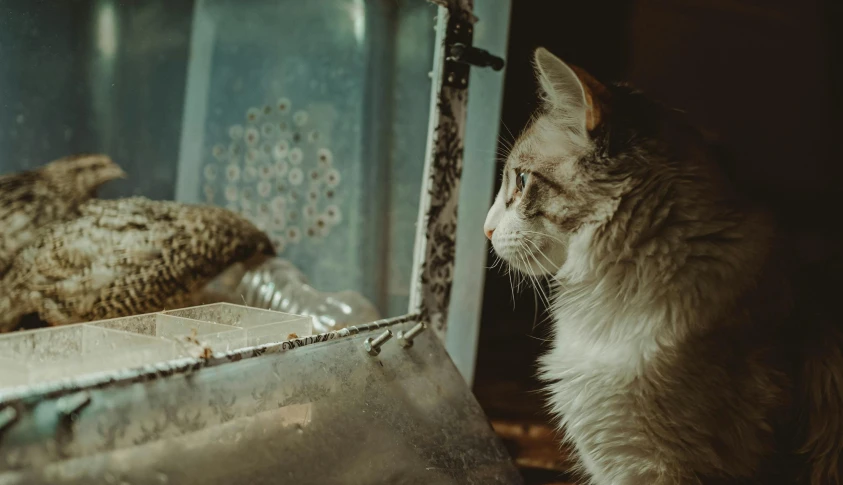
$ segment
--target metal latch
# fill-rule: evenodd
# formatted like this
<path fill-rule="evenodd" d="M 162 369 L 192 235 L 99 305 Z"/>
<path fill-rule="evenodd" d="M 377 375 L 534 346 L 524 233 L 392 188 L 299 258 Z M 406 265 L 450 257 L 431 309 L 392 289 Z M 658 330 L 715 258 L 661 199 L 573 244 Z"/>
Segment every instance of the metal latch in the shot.
<path fill-rule="evenodd" d="M 446 29 L 445 43 L 447 50 L 444 66 L 444 74 L 443 85 L 459 88 L 467 88 L 470 66 L 485 67 L 490 67 L 496 71 L 501 70 L 504 66 L 504 60 L 482 49 L 472 46 L 473 34 L 473 22 L 466 13 L 455 10 L 450 12 Z"/>
<path fill-rule="evenodd" d="M 504 68 L 505 63 L 503 59 L 493 55 L 487 51 L 482 49 L 460 43 L 456 43 L 451 45 L 449 54 L 451 59 L 457 62 L 463 63 L 479 67 L 490 67 L 495 71 L 499 71 Z"/>

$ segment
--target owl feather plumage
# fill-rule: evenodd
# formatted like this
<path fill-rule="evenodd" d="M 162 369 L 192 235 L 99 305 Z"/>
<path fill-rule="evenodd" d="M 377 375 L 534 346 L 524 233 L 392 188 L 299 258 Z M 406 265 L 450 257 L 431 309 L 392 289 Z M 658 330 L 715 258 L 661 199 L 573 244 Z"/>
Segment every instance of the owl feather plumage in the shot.
<path fill-rule="evenodd" d="M 220 207 L 193 205 L 135 197 L 115 200 L 91 200 L 79 206 L 80 216 L 72 221 L 55 223 L 43 229 L 35 241 L 19 252 L 2 281 L 6 294 L 0 296 L 0 332 L 14 329 L 23 315 L 35 313 L 51 326 L 147 313 L 181 306 L 198 292 L 212 279 L 232 264 L 274 255 L 274 249 L 268 237 L 245 218 Z"/>
<path fill-rule="evenodd" d="M 42 227 L 55 221 L 70 220 L 78 215 L 78 206 L 95 196 L 96 188 L 113 179 L 125 177 L 124 171 L 105 154 L 71 156 L 56 160 L 35 170 L 0 176 L 0 275 L 2 275 L 20 249 L 33 241 Z"/>

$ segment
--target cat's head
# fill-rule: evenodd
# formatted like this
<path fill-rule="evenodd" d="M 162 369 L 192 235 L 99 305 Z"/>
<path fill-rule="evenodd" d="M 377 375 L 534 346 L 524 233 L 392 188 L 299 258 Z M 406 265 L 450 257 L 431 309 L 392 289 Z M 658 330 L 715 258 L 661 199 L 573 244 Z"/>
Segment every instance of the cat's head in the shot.
<path fill-rule="evenodd" d="M 670 190 L 670 185 L 680 179 L 682 170 L 674 167 L 666 152 L 673 150 L 665 140 L 664 127 L 674 125 L 666 121 L 667 111 L 626 86 L 604 86 L 578 68 L 572 68 L 541 47 L 535 54 L 535 66 L 543 100 L 542 107 L 515 143 L 506 161 L 501 188 L 486 218 L 485 231 L 498 255 L 517 270 L 533 275 L 559 275 L 561 270 L 584 271 L 570 266 L 588 258 L 597 233 L 609 231 L 606 223 L 617 217 L 618 207 L 630 198 L 626 196 L 642 187 L 655 190 Z M 629 233 L 645 234 L 648 227 L 629 228 Z"/>

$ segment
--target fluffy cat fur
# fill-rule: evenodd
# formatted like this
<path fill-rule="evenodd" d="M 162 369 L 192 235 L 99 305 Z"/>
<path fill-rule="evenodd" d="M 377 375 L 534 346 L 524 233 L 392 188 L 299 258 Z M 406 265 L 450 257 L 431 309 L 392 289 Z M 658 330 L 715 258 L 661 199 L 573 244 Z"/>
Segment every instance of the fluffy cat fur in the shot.
<path fill-rule="evenodd" d="M 540 360 L 541 377 L 546 381 L 550 408 L 578 458 L 582 475 L 597 485 L 716 484 L 840 484 L 843 469 L 843 333 L 831 322 L 796 310 L 781 266 L 773 224 L 768 215 L 741 198 L 723 174 L 700 132 L 689 126 L 680 113 L 663 107 L 625 85 L 602 85 L 581 70 L 570 67 L 543 48 L 535 51 L 535 64 L 544 106 L 514 145 L 505 166 L 502 186 L 487 217 L 486 230 L 498 255 L 520 272 L 552 280 L 552 346 Z"/>

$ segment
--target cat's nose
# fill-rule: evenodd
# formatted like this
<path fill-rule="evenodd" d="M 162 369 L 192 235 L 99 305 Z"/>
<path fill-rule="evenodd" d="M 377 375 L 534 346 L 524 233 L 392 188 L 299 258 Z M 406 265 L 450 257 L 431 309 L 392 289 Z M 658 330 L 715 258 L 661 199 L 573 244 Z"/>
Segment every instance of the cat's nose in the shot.
<path fill-rule="evenodd" d="M 491 240 L 494 232 L 494 229 L 484 228 L 485 236 L 486 234 L 487 239 Z"/>

